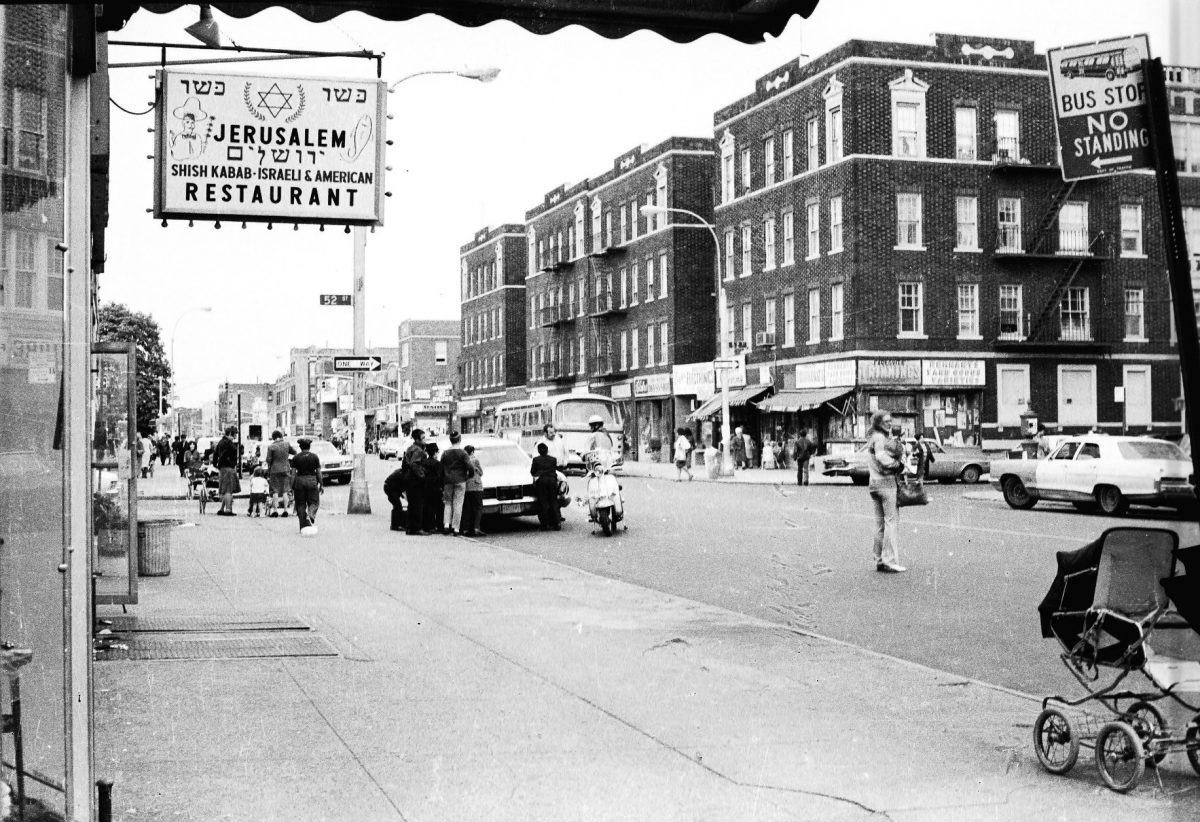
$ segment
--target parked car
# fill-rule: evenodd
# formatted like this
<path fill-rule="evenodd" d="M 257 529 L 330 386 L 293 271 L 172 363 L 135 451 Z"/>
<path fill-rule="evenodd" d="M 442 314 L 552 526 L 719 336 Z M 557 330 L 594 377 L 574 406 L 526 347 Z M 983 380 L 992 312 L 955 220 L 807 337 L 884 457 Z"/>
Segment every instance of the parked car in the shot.
<path fill-rule="evenodd" d="M 411 438 L 405 437 L 388 437 L 380 442 L 377 449 L 378 455 L 381 460 L 394 459 L 398 459 L 404 452 L 411 442 Z"/>
<path fill-rule="evenodd" d="M 951 483 L 958 480 L 968 483 L 978 483 L 982 475 L 990 471 L 990 457 L 978 446 L 945 446 L 930 442 L 934 458 L 927 471 L 929 479 L 944 483 Z M 870 479 L 865 442 L 852 453 L 839 456 L 825 457 L 822 473 L 826 476 L 835 477 L 847 476 L 855 485 L 866 485 Z M 916 439 L 907 439 L 906 444 L 914 454 L 916 449 Z M 915 457 L 910 463 L 915 473 Z"/>
<path fill-rule="evenodd" d="M 342 453 L 328 441 L 313 439 L 311 443 L 310 450 L 320 458 L 323 483 L 328 484 L 336 481 L 343 484 L 350 484 L 353 474 L 353 457 Z M 288 443 L 299 453 L 300 449 L 297 438 L 287 438 Z"/>
<path fill-rule="evenodd" d="M 1007 459 L 992 462 L 991 481 L 1012 508 L 1030 509 L 1040 500 L 1069 501 L 1082 511 L 1097 511 L 1114 516 L 1122 515 L 1130 504 L 1174 507 L 1181 511 L 1196 504 L 1196 495 L 1191 462 L 1176 444 L 1152 438 L 1089 434 L 1065 438 L 1054 450 L 1040 460 Z"/>

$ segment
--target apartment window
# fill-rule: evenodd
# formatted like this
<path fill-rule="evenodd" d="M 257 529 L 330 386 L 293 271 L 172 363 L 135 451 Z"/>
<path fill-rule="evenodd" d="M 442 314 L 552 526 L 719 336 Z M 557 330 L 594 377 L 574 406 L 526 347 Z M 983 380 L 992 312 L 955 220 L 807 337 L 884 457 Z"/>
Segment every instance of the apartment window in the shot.
<path fill-rule="evenodd" d="M 37 275 L 37 235 L 31 232 L 15 231 L 14 272 L 14 290 L 13 307 L 34 309 Z"/>
<path fill-rule="evenodd" d="M 794 135 L 791 129 L 783 130 L 782 139 L 782 173 L 783 179 L 790 179 L 794 174 Z"/>
<path fill-rule="evenodd" d="M 537 242 L 537 264 L 536 268 L 540 270 L 544 265 L 545 243 L 545 239 L 539 239 Z"/>
<path fill-rule="evenodd" d="M 655 363 L 655 326 L 651 324 L 646 327 L 646 358 L 645 367 L 653 367 Z"/>
<path fill-rule="evenodd" d="M 741 177 L 742 191 L 749 191 L 751 188 L 751 154 L 749 148 L 742 150 L 740 155 Z"/>
<path fill-rule="evenodd" d="M 576 343 L 578 355 L 578 360 L 577 373 L 586 373 L 586 352 L 585 339 L 581 334 L 577 338 Z"/>
<path fill-rule="evenodd" d="M 10 149 L 5 146 L 5 161 L 24 171 L 45 172 L 48 125 L 47 106 L 46 97 L 38 91 L 24 88 L 13 88 L 13 114 L 16 139 L 15 164 L 9 154 Z"/>
<path fill-rule="evenodd" d="M 653 231 L 660 227 L 659 221 L 664 219 L 666 215 L 645 215 L 646 227 L 646 232 L 648 233 Z M 644 205 L 652 207 L 655 205 L 655 195 L 652 193 L 647 195 Z M 663 184 L 665 189 L 665 181 Z"/>
<path fill-rule="evenodd" d="M 897 211 L 897 246 L 903 248 L 922 248 L 922 195 L 918 193 L 903 192 L 896 195 Z"/>
<path fill-rule="evenodd" d="M 731 202 L 735 196 L 735 174 L 734 159 L 735 143 L 731 132 L 726 131 L 720 142 L 721 154 L 721 203 Z"/>
<path fill-rule="evenodd" d="M 1126 341 L 1142 341 L 1146 339 L 1145 332 L 1145 311 L 1144 290 L 1140 288 L 1128 288 L 1124 290 L 1125 337 Z"/>
<path fill-rule="evenodd" d="M 582 257 L 585 253 L 585 204 L 582 200 L 576 203 L 575 212 L 575 220 L 572 230 L 571 245 L 573 258 L 577 258 Z"/>
<path fill-rule="evenodd" d="M 669 359 L 668 326 L 668 322 L 664 321 L 659 324 L 659 344 L 660 348 L 659 355 L 659 361 L 660 365 L 666 365 Z"/>
<path fill-rule="evenodd" d="M 900 282 L 899 287 L 899 336 L 918 336 L 923 335 L 923 282 Z"/>
<path fill-rule="evenodd" d="M 620 269 L 618 276 L 619 278 L 619 305 L 623 308 L 628 305 L 628 269 L 624 267 Z"/>
<path fill-rule="evenodd" d="M 639 367 L 639 343 L 640 331 L 635 327 L 630 329 L 630 357 L 631 367 L 635 369 Z"/>
<path fill-rule="evenodd" d="M 1066 202 L 1059 211 L 1059 252 L 1070 254 L 1087 254 L 1089 244 L 1088 231 L 1088 210 L 1086 202 Z"/>
<path fill-rule="evenodd" d="M 627 330 L 622 330 L 619 335 L 620 351 L 620 367 L 623 372 L 628 370 L 628 335 Z"/>
<path fill-rule="evenodd" d="M 769 186 L 773 185 L 775 181 L 774 137 L 766 137 L 763 142 L 764 170 L 764 185 Z"/>
<path fill-rule="evenodd" d="M 621 242 L 624 243 L 629 240 L 628 212 L 623 205 L 619 208 L 620 214 L 620 234 Z"/>
<path fill-rule="evenodd" d="M 831 285 L 831 326 L 830 339 L 834 341 L 843 339 L 844 333 L 844 286 L 841 282 Z"/>
<path fill-rule="evenodd" d="M 819 203 L 814 201 L 808 203 L 806 207 L 807 219 L 806 225 L 807 235 L 807 259 L 813 259 L 819 256 Z"/>
<path fill-rule="evenodd" d="M 741 307 L 742 337 L 742 341 L 748 349 L 753 341 L 752 312 L 752 306 L 750 302 L 744 302 Z"/>
<path fill-rule="evenodd" d="M 894 106 L 894 136 L 893 155 L 900 157 L 918 157 L 918 124 L 917 120 L 919 108 L 918 104 L 901 102 Z"/>
<path fill-rule="evenodd" d="M 665 251 L 659 253 L 659 268 L 658 272 L 659 294 L 659 298 L 666 298 L 668 290 L 668 253 Z"/>
<path fill-rule="evenodd" d="M 613 246 L 613 226 L 612 211 L 609 210 L 604 213 L 604 246 L 609 247 Z"/>
<path fill-rule="evenodd" d="M 964 161 L 973 161 L 977 159 L 978 130 L 977 121 L 977 109 L 973 106 L 960 106 L 955 108 L 955 143 L 956 159 Z"/>
<path fill-rule="evenodd" d="M 1023 287 L 1019 285 L 1001 285 L 999 291 L 999 339 L 1024 339 L 1023 306 Z"/>
<path fill-rule="evenodd" d="M 999 158 L 1015 161 L 1020 159 L 1019 112 L 1011 109 L 998 109 L 995 114 L 995 124 L 997 144 L 997 154 Z"/>
<path fill-rule="evenodd" d="M 60 310 L 64 307 L 63 296 L 64 282 L 63 253 L 56 248 L 58 241 L 54 239 L 47 239 L 47 269 L 48 273 L 47 286 L 47 310 Z"/>
<path fill-rule="evenodd" d="M 783 252 L 782 265 L 788 265 L 794 263 L 795 242 L 794 235 L 794 214 L 792 210 L 787 210 L 782 214 Z"/>
<path fill-rule="evenodd" d="M 765 320 L 764 331 L 769 334 L 775 334 L 776 330 L 776 314 L 777 302 L 775 298 L 766 298 L 764 301 L 764 316 Z"/>
<path fill-rule="evenodd" d="M 592 242 L 592 249 L 594 253 L 601 251 L 603 235 L 602 230 L 602 203 L 598 198 L 594 198 L 591 202 L 591 220 Z"/>
<path fill-rule="evenodd" d="M 764 270 L 770 270 L 776 268 L 775 247 L 775 220 L 773 215 L 767 215 L 763 221 L 764 251 Z"/>
<path fill-rule="evenodd" d="M 842 108 L 838 106 L 829 110 L 827 117 L 828 139 L 828 163 L 838 162 L 843 157 L 842 118 Z"/>
<path fill-rule="evenodd" d="M 786 294 L 783 300 L 784 322 L 784 345 L 789 347 L 795 345 L 795 299 L 793 294 Z"/>
<path fill-rule="evenodd" d="M 435 340 L 434 351 L 434 360 L 436 364 L 445 364 L 448 359 L 448 345 L 446 340 Z"/>
<path fill-rule="evenodd" d="M 978 202 L 976 196 L 957 196 L 956 201 L 956 251 L 963 250 L 978 250 Z"/>
<path fill-rule="evenodd" d="M 980 339 L 979 322 L 979 285 L 973 284 L 959 284 L 957 288 L 958 296 L 958 338 L 963 339 Z"/>
<path fill-rule="evenodd" d="M 752 253 L 752 230 L 750 225 L 747 224 L 742 226 L 742 269 L 741 276 L 746 277 L 752 273 L 751 265 Z"/>
<path fill-rule="evenodd" d="M 1143 256 L 1142 231 L 1142 207 L 1138 204 L 1122 204 L 1120 210 L 1121 232 L 1121 256 Z"/>
<path fill-rule="evenodd" d="M 723 278 L 730 281 L 734 276 L 736 255 L 735 244 L 735 233 L 732 229 L 725 232 L 724 256 L 724 267 Z"/>
<path fill-rule="evenodd" d="M 648 199 L 648 203 L 655 204 L 660 207 L 667 207 L 667 172 L 665 166 L 660 165 L 655 174 L 655 191 L 653 200 Z M 654 215 L 653 222 L 655 229 L 661 229 L 666 227 L 668 214 L 665 213 Z"/>
<path fill-rule="evenodd" d="M 1172 138 L 1176 162 L 1177 171 L 1184 173 L 1195 173 L 1200 172 L 1200 122 L 1194 121 L 1172 121 L 1171 126 Z"/>
<path fill-rule="evenodd" d="M 1021 208 L 1021 199 L 1013 197 L 999 197 L 997 204 L 997 251 L 1010 253 L 1022 251 Z"/>
<path fill-rule="evenodd" d="M 830 199 L 829 207 L 830 217 L 830 230 L 831 238 L 830 253 L 837 252 L 843 250 L 843 210 L 842 206 L 843 202 L 841 196 L 835 196 Z"/>
<path fill-rule="evenodd" d="M 640 220 L 638 210 L 638 202 L 636 196 L 629 201 L 628 208 L 629 206 L 631 239 L 636 239 L 639 234 L 639 230 Z"/>
<path fill-rule="evenodd" d="M 655 277 L 654 262 L 653 258 L 647 258 L 646 263 L 646 285 L 645 302 L 649 303 L 653 301 L 655 297 Z"/>
<path fill-rule="evenodd" d="M 1063 294 L 1060 306 L 1060 339 L 1065 340 L 1087 341 L 1091 339 L 1090 326 L 1089 295 L 1089 288 L 1074 286 L 1066 289 Z"/>
<path fill-rule="evenodd" d="M 819 289 L 808 289 L 808 344 L 814 344 L 820 341 L 820 294 Z"/>
<path fill-rule="evenodd" d="M 630 305 L 635 306 L 639 304 L 639 268 L 637 263 L 633 263 L 630 267 Z"/>
<path fill-rule="evenodd" d="M 576 293 L 578 297 L 578 308 L 575 316 L 583 317 L 586 313 L 586 291 L 584 278 L 580 277 L 577 281 Z"/>
<path fill-rule="evenodd" d="M 808 170 L 815 170 L 819 164 L 819 123 L 818 119 L 814 117 L 809 119 L 806 124 L 806 166 Z"/>

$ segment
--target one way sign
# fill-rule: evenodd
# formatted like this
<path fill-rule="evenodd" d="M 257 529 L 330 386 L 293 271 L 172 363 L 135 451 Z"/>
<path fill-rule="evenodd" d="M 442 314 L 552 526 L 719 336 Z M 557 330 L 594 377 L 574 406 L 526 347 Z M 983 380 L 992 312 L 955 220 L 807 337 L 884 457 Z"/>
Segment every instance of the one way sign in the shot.
<path fill-rule="evenodd" d="M 1151 58 L 1146 35 L 1134 36 L 1048 50 L 1047 54 L 1062 164 L 1062 177 L 1068 181 L 1113 174 L 1139 168 L 1153 168 L 1154 161 L 1149 139 L 1145 84 L 1141 67 L 1142 61 Z"/>
<path fill-rule="evenodd" d="M 381 370 L 381 357 L 377 356 L 368 356 L 364 357 L 334 357 L 334 370 L 337 372 L 368 372 Z"/>

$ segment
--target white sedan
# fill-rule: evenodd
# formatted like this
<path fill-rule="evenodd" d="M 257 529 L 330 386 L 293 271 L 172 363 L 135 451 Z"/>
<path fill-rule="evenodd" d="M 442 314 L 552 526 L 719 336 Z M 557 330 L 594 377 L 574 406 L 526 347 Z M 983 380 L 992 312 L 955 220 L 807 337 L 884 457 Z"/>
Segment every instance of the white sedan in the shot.
<path fill-rule="evenodd" d="M 1196 504 L 1196 495 L 1191 462 L 1176 444 L 1152 438 L 1089 434 L 1064 438 L 1047 456 L 1039 460 L 1010 459 L 992 461 L 991 481 L 1012 508 L 1030 509 L 1040 500 L 1068 501 L 1083 511 L 1098 510 L 1106 515 L 1119 516 L 1132 504 L 1173 507 L 1182 511 Z"/>
<path fill-rule="evenodd" d="M 463 435 L 459 447 L 473 445 L 483 471 L 483 496 L 482 509 L 484 515 L 525 516 L 538 514 L 537 500 L 530 471 L 532 459 L 517 443 L 498 437 L 486 435 Z M 569 499 L 569 487 L 560 471 L 559 502 L 561 508 Z M 451 446 L 447 437 L 438 437 L 431 440 L 439 446 L 439 457 Z"/>

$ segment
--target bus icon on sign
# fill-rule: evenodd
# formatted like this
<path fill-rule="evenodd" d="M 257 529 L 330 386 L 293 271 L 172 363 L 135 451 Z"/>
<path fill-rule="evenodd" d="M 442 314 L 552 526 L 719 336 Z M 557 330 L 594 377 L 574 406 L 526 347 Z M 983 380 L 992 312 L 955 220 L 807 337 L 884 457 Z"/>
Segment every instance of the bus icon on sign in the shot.
<path fill-rule="evenodd" d="M 1111 81 L 1119 77 L 1124 77 L 1135 71 L 1140 71 L 1140 54 L 1133 50 L 1122 48 L 1114 48 L 1079 55 L 1063 59 L 1059 67 L 1059 72 L 1066 78 L 1091 77 L 1103 77 L 1107 80 Z"/>

